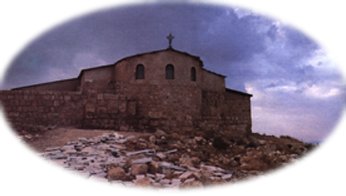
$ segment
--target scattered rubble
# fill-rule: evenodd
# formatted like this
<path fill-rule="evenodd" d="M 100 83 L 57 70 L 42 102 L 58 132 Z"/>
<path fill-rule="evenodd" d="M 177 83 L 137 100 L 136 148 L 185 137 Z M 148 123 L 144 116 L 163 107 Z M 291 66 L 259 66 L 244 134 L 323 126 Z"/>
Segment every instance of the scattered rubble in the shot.
<path fill-rule="evenodd" d="M 297 140 L 287 137 L 278 138 L 276 137 L 253 134 L 246 138 L 234 138 L 228 142 L 221 137 L 209 138 L 202 134 L 198 135 L 183 136 L 175 134 L 166 134 L 164 131 L 160 130 L 153 134 L 145 134 L 138 136 L 125 136 L 115 132 L 92 138 L 79 138 L 78 140 L 69 142 L 65 145 L 60 147 L 48 148 L 43 152 L 43 156 L 58 163 L 67 168 L 79 171 L 91 177 L 96 177 L 131 185 L 162 187 L 188 187 L 202 186 L 239 180 L 250 176 L 257 175 L 298 158 L 309 150 L 309 146 Z"/>

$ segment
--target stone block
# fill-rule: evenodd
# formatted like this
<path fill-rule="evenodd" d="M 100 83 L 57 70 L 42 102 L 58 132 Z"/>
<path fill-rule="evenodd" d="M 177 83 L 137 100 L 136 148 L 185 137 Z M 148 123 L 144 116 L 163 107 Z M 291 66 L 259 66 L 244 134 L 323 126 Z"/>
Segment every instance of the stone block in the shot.
<path fill-rule="evenodd" d="M 97 100 L 103 100 L 103 96 L 104 98 L 103 94 L 98 94 L 97 96 Z"/>

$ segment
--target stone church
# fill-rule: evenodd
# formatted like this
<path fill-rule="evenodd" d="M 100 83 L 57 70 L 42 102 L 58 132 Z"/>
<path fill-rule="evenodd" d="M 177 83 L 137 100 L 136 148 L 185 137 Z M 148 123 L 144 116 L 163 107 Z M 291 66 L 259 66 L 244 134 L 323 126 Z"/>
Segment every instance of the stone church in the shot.
<path fill-rule="evenodd" d="M 191 131 L 195 130 L 204 131 L 210 130 L 214 131 L 223 130 L 231 135 L 235 134 L 239 135 L 251 133 L 251 119 L 250 94 L 226 88 L 225 83 L 226 76 L 205 69 L 202 60 L 197 56 L 177 50 L 172 47 L 172 41 L 174 37 L 170 34 L 167 38 L 169 42 L 168 48 L 161 50 L 144 53 L 124 58 L 113 64 L 86 69 L 82 70 L 78 77 L 70 79 L 22 87 L 0 92 L 0 98 L 9 119 L 13 126 L 19 129 L 37 125 L 48 126 L 71 126 L 83 128 L 112 129 L 126 131 L 154 131 L 158 129 L 169 131 Z"/>

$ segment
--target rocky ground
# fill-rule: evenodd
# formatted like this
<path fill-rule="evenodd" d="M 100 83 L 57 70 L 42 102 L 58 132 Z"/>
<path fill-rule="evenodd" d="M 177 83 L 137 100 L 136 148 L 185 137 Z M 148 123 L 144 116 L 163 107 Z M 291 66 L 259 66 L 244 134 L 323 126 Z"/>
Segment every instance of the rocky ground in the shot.
<path fill-rule="evenodd" d="M 233 182 L 271 170 L 295 160 L 309 151 L 313 146 L 301 142 L 289 137 L 279 137 L 252 134 L 244 138 L 234 138 L 226 140 L 224 137 L 209 133 L 180 134 L 174 133 L 169 134 L 158 129 L 155 133 L 124 133 L 109 131 L 93 131 L 77 130 L 71 131 L 64 129 L 70 135 L 63 140 L 54 147 L 41 144 L 44 140 L 40 134 L 33 135 L 27 134 L 22 134 L 23 138 L 41 152 L 42 156 L 63 166 L 80 172 L 92 178 L 104 179 L 129 185 L 151 186 L 158 187 L 188 187 L 202 186 L 227 182 Z"/>

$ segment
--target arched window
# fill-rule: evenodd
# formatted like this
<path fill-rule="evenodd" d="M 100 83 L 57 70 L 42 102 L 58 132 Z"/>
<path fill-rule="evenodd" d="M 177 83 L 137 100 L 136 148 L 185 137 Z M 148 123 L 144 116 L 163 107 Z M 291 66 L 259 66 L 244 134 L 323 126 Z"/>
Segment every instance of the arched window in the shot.
<path fill-rule="evenodd" d="M 172 64 L 168 64 L 166 67 L 166 79 L 174 79 L 174 66 Z"/>
<path fill-rule="evenodd" d="M 145 75 L 145 71 L 144 66 L 143 64 L 138 64 L 136 68 L 136 71 L 135 76 L 136 80 L 139 79 L 144 79 Z"/>
<path fill-rule="evenodd" d="M 196 81 L 196 70 L 193 66 L 191 69 L 191 81 Z"/>

